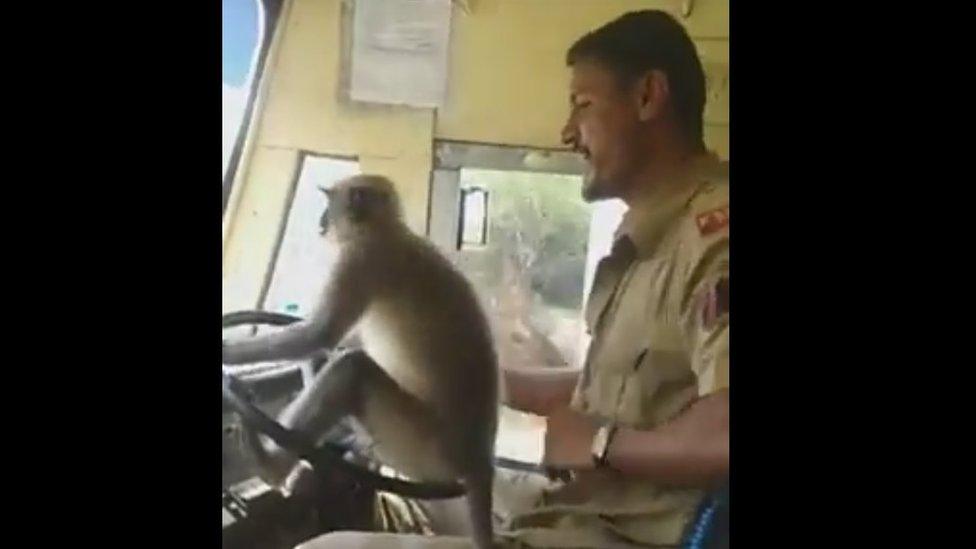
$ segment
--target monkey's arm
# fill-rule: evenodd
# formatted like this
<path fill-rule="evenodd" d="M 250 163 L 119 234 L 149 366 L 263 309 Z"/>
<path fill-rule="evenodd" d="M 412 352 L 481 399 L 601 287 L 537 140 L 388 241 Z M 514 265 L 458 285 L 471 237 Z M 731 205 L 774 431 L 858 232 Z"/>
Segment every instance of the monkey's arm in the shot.
<path fill-rule="evenodd" d="M 321 302 L 309 319 L 290 325 L 279 331 L 244 340 L 224 343 L 222 364 L 241 364 L 279 360 L 296 360 L 305 358 L 319 350 L 333 348 L 356 323 L 366 308 L 371 290 L 371 276 L 363 254 L 355 251 L 340 255 L 333 274 L 322 293 Z"/>
<path fill-rule="evenodd" d="M 310 322 L 302 322 L 291 325 L 287 328 L 275 333 L 263 335 L 242 341 L 225 343 L 223 347 L 222 357 L 222 363 L 231 365 L 280 360 L 295 360 L 307 357 L 320 348 L 321 341 Z"/>

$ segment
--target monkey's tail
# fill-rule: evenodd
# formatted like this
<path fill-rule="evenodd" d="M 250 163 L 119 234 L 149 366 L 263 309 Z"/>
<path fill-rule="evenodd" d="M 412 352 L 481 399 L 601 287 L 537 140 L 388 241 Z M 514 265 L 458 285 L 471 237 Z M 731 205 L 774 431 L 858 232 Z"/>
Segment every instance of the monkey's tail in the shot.
<path fill-rule="evenodd" d="M 473 539 L 478 549 L 491 549 L 493 545 L 492 496 L 494 468 L 488 467 L 472 473 L 465 480 L 467 492 L 470 519 L 473 529 Z"/>

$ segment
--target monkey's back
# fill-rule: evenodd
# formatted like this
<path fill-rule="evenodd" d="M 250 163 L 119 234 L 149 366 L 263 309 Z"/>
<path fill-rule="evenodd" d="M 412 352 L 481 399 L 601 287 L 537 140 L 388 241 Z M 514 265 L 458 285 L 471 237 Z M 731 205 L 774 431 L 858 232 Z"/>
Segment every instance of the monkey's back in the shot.
<path fill-rule="evenodd" d="M 380 279 L 379 290 L 367 308 L 359 325 L 359 332 L 367 353 L 407 391 L 431 405 L 452 424 L 470 433 L 469 443 L 478 442 L 493 444 L 497 420 L 498 398 L 498 366 L 489 324 L 473 289 L 465 277 L 429 242 L 403 229 L 399 234 L 385 234 L 380 238 L 365 237 L 360 245 L 377 247 L 373 252 L 379 256 L 378 272 L 372 274 Z"/>

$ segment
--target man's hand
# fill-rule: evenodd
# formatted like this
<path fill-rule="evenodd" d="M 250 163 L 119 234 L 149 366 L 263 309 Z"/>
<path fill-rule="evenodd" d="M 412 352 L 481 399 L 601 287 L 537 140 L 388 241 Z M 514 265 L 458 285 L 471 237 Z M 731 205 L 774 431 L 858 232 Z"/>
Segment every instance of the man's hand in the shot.
<path fill-rule="evenodd" d="M 728 390 L 724 390 L 695 401 L 685 412 L 652 430 L 638 430 L 619 426 L 608 450 L 608 466 L 623 474 L 641 477 L 658 483 L 674 486 L 707 488 L 726 478 L 729 470 L 729 409 Z M 544 463 L 549 467 L 576 470 L 593 469 L 592 442 L 599 425 L 586 417 L 563 406 L 549 414 L 545 443 Z"/>
<path fill-rule="evenodd" d="M 674 486 L 708 488 L 724 480 L 729 473 L 729 392 L 725 389 L 695 401 L 690 407 L 673 419 L 651 430 L 618 429 L 608 451 L 608 462 L 610 466 L 624 474 L 638 476 L 663 484 Z"/>
<path fill-rule="evenodd" d="M 503 402 L 513 409 L 541 416 L 546 416 L 555 411 L 568 405 L 580 374 L 580 370 L 575 368 L 544 368 L 516 369 L 503 367 L 504 385 Z"/>
<path fill-rule="evenodd" d="M 567 407 L 562 407 L 552 412 L 547 418 L 547 428 L 545 438 L 545 451 L 543 461 L 546 465 L 555 468 L 575 470 L 582 470 L 594 468 L 592 453 L 592 442 L 599 427 L 593 421 Z"/>

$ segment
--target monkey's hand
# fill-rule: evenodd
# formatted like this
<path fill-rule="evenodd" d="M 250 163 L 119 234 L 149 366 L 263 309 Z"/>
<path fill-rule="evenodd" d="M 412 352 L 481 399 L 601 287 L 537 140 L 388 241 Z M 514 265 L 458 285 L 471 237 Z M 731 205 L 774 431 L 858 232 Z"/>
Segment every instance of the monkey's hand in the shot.
<path fill-rule="evenodd" d="M 312 469 L 305 461 L 299 461 L 293 468 L 285 480 L 281 488 L 282 493 L 287 497 L 304 498 L 308 498 L 313 496 L 317 493 L 318 479 L 315 472 Z"/>
<path fill-rule="evenodd" d="M 229 365 L 245 364 L 281 360 L 299 360 L 308 357 L 320 349 L 324 334 L 318 325 L 305 322 L 300 322 L 273 333 L 265 334 L 239 341 L 229 342 L 224 342 L 222 346 L 222 363 Z"/>
<path fill-rule="evenodd" d="M 225 389 L 227 389 L 243 398 L 249 402 L 253 400 L 254 394 L 250 387 L 249 387 L 234 376 L 224 373 L 222 381 Z"/>
<path fill-rule="evenodd" d="M 242 422 L 242 436 L 245 446 L 249 448 L 255 460 L 258 476 L 269 485 L 277 488 L 282 486 L 298 461 L 284 450 L 272 442 L 265 440 L 246 423 Z"/>

